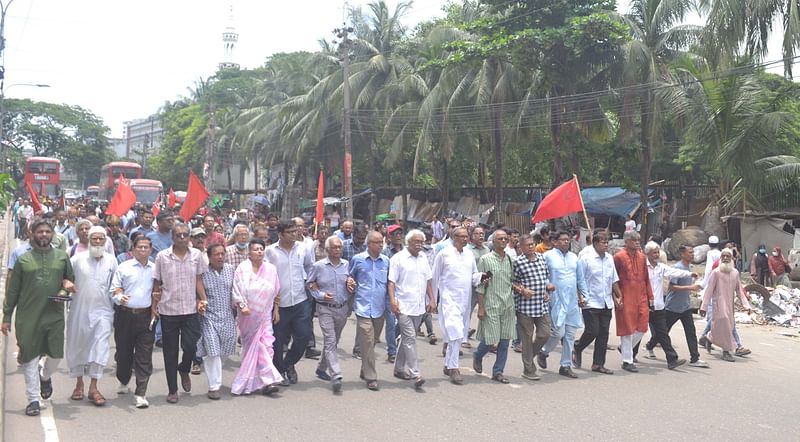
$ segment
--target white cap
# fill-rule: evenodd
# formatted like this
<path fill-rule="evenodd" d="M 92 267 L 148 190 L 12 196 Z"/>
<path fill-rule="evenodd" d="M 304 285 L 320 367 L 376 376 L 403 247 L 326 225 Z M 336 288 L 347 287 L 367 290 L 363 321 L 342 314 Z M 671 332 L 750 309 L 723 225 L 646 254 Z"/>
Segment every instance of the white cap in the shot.
<path fill-rule="evenodd" d="M 713 235 L 708 238 L 708 244 L 719 244 L 719 239 L 717 236 Z"/>

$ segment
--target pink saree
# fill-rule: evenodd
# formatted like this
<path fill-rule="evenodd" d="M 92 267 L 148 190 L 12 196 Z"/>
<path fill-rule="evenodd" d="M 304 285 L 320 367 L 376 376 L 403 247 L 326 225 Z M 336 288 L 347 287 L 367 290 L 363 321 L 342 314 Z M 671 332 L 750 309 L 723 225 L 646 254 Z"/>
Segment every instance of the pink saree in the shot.
<path fill-rule="evenodd" d="M 231 389 L 233 394 L 250 394 L 268 385 L 282 381 L 282 377 L 273 364 L 273 344 L 274 340 L 272 318 L 273 304 L 280 285 L 275 267 L 265 260 L 261 265 L 258 273 L 254 273 L 251 261 L 249 259 L 242 262 L 237 268 L 234 275 L 233 289 L 234 299 L 243 299 L 251 312 L 248 316 L 240 314 L 236 317 L 243 347 L 241 365 L 232 383 Z"/>

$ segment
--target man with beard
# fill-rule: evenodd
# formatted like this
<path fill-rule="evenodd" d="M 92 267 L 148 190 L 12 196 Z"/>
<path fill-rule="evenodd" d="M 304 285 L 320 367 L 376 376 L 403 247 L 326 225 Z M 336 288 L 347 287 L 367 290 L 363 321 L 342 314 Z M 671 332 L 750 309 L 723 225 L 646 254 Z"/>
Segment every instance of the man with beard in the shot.
<path fill-rule="evenodd" d="M 57 294 L 65 296 L 67 291 L 74 291 L 74 275 L 71 263 L 65 252 L 51 247 L 53 229 L 45 220 L 33 219 L 29 225 L 32 236 L 32 250 L 18 257 L 7 290 L 3 308 L 2 332 L 6 337 L 10 330 L 12 317 L 16 309 L 15 329 L 17 341 L 20 349 L 22 365 L 26 387 L 26 395 L 29 402 L 24 413 L 29 416 L 37 416 L 40 412 L 39 398 L 46 399 L 50 398 L 53 392 L 51 375 L 56 369 L 63 355 L 64 333 L 64 304 L 47 298 Z M 40 372 L 40 355 L 48 356 Z"/>
<path fill-rule="evenodd" d="M 729 362 L 735 361 L 731 353 L 736 350 L 736 343 L 733 337 L 732 332 L 734 325 L 734 306 L 735 296 L 739 296 L 743 306 L 750 311 L 751 307 L 743 293 L 738 271 L 733 267 L 731 250 L 726 248 L 721 253 L 719 267 L 713 271 L 709 277 L 700 311 L 701 316 L 705 316 L 709 303 L 713 303 L 713 311 L 711 331 L 708 335 L 708 340 L 722 348 L 723 352 L 722 359 Z"/>
<path fill-rule="evenodd" d="M 626 231 L 623 237 L 625 248 L 614 255 L 614 262 L 619 278 L 619 285 L 622 295 L 622 305 L 616 309 L 616 316 L 617 334 L 620 338 L 620 346 L 623 362 L 622 369 L 634 373 L 638 371 L 633 359 L 633 349 L 640 341 L 644 334 L 648 330 L 650 306 L 654 306 L 654 298 L 650 282 L 645 255 L 640 250 L 640 235 L 635 231 Z"/>
<path fill-rule="evenodd" d="M 89 230 L 89 251 L 76 254 L 71 260 L 75 275 L 76 292 L 69 310 L 67 321 L 66 354 L 67 363 L 71 376 L 77 378 L 76 385 L 70 399 L 78 401 L 84 399 L 84 386 L 83 377 L 87 376 L 91 379 L 87 397 L 95 406 L 102 406 L 107 402 L 98 389 L 97 382 L 101 377 L 108 360 L 114 313 L 112 299 L 109 295 L 111 279 L 117 268 L 117 261 L 114 255 L 105 252 L 106 231 L 103 227 L 95 226 Z"/>

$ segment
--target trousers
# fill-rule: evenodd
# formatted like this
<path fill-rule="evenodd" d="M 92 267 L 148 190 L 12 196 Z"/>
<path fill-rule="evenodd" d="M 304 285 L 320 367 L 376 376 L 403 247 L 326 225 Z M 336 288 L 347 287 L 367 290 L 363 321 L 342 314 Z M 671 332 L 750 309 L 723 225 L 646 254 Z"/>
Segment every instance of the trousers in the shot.
<path fill-rule="evenodd" d="M 677 360 L 678 356 L 671 344 L 671 340 L 669 335 L 666 320 L 666 310 L 651 310 L 649 316 L 649 321 L 650 331 L 652 335 L 651 338 L 646 345 L 646 349 L 650 351 L 654 349 L 656 343 L 660 344 L 662 349 L 665 353 L 667 361 L 670 362 Z M 637 354 L 638 346 L 634 348 L 634 354 Z"/>
<path fill-rule="evenodd" d="M 275 340 L 273 346 L 274 352 L 273 363 L 280 373 L 284 374 L 289 366 L 293 366 L 303 357 L 308 344 L 312 336 L 310 315 L 311 317 L 311 301 L 307 299 L 297 304 L 287 307 L 280 307 L 279 311 L 280 317 L 280 321 L 274 325 L 274 332 Z M 291 338 L 291 345 L 284 355 L 283 347 L 288 344 Z"/>
<path fill-rule="evenodd" d="M 40 361 L 41 357 L 37 357 L 23 364 L 24 377 L 26 388 L 26 395 L 29 402 L 40 401 L 40 380 L 48 380 L 56 370 L 61 360 L 47 357 L 46 356 L 44 364 L 40 372 Z"/>
<path fill-rule="evenodd" d="M 582 334 L 579 340 L 575 346 L 575 352 L 580 353 L 590 344 L 594 341 L 593 357 L 592 361 L 593 367 L 604 367 L 605 365 L 610 323 L 612 316 L 612 310 L 607 308 L 602 309 L 592 308 L 587 308 L 582 311 L 585 326 Z"/>
<path fill-rule="evenodd" d="M 416 347 L 416 330 L 421 321 L 422 315 L 413 316 L 401 314 L 397 315 L 401 339 L 400 345 L 397 349 L 395 364 L 394 369 L 395 373 L 408 373 L 413 378 L 420 377 L 420 372 Z"/>
<path fill-rule="evenodd" d="M 379 335 L 384 325 L 384 317 L 372 318 L 357 316 L 357 340 L 361 353 L 361 376 L 364 380 L 369 381 L 377 380 L 375 353 L 376 335 Z"/>
<path fill-rule="evenodd" d="M 340 365 L 338 359 L 337 350 L 342 331 L 347 321 L 348 311 L 346 306 L 338 308 L 317 304 L 318 320 L 323 336 L 323 346 L 322 355 L 317 370 L 325 372 L 330 375 L 332 379 L 341 379 L 342 377 Z"/>
<path fill-rule="evenodd" d="M 572 363 L 572 355 L 575 337 L 578 327 L 570 325 L 564 324 L 559 327 L 551 326 L 551 331 L 550 336 L 542 351 L 546 354 L 549 354 L 560 342 L 562 345 L 562 352 L 560 362 L 560 367 L 571 367 Z"/>
<path fill-rule="evenodd" d="M 623 362 L 631 364 L 633 363 L 633 349 L 641 340 L 643 336 L 643 332 L 635 331 L 633 334 L 620 337 L 621 344 L 620 346 L 622 357 Z"/>
<path fill-rule="evenodd" d="M 520 336 L 522 348 L 522 353 L 523 369 L 525 374 L 534 375 L 537 371 L 534 361 L 534 357 L 539 353 L 547 342 L 551 331 L 550 316 L 546 315 L 539 317 L 532 317 L 516 312 L 517 320 L 521 331 Z"/>
<path fill-rule="evenodd" d="M 116 345 L 116 359 L 117 363 L 116 374 L 117 380 L 125 386 L 129 383 L 133 372 L 136 377 L 135 395 L 140 396 L 145 396 L 150 377 L 153 371 L 152 356 L 154 344 L 154 332 L 148 329 L 151 318 L 150 312 L 136 313 L 117 309 L 114 318 L 114 337 Z"/>
<path fill-rule="evenodd" d="M 178 371 L 189 374 L 197 349 L 197 343 L 201 334 L 201 326 L 197 313 L 193 314 L 169 316 L 161 314 L 163 353 L 164 363 L 169 393 L 174 394 L 178 392 L 177 375 Z M 179 363 L 179 346 L 183 353 Z"/>

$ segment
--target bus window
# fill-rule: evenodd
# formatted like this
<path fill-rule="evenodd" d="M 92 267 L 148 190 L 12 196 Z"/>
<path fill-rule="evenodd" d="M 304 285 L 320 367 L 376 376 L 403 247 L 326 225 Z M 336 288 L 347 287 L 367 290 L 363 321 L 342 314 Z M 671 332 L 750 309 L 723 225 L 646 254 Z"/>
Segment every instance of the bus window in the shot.
<path fill-rule="evenodd" d="M 40 163 L 36 163 L 30 162 L 32 163 L 28 163 L 28 171 L 32 173 L 41 173 L 42 171 L 42 164 Z"/>
<path fill-rule="evenodd" d="M 44 163 L 42 164 L 43 168 L 43 172 L 45 173 L 54 174 L 52 173 L 57 173 L 58 169 L 58 164 L 54 163 Z"/>

